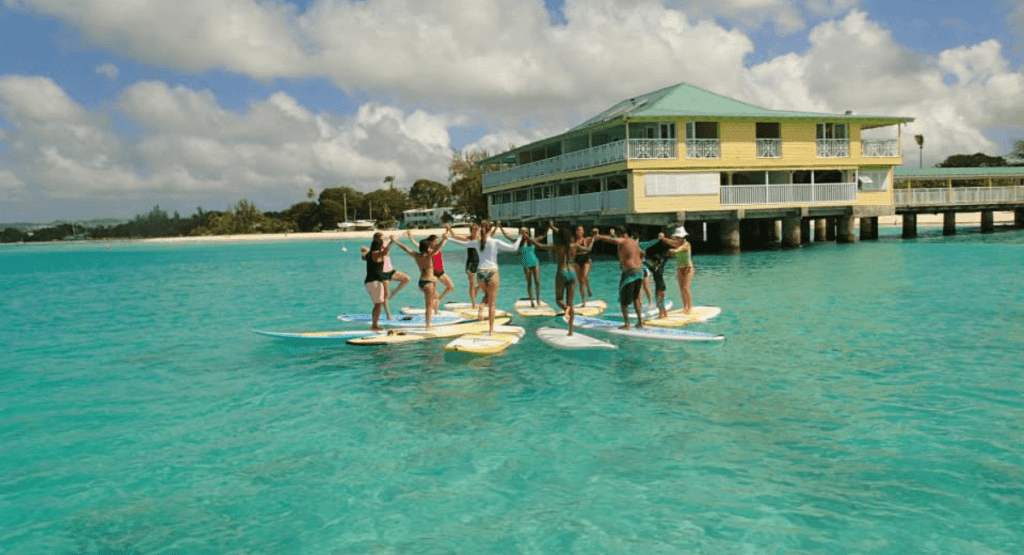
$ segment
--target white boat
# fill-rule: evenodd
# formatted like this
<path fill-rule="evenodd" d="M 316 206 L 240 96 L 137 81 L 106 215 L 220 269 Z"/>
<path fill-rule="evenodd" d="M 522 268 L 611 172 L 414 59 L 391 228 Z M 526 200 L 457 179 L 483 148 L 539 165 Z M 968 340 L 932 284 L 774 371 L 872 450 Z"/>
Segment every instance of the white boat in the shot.
<path fill-rule="evenodd" d="M 356 220 L 349 222 L 342 222 L 337 224 L 340 231 L 364 231 L 373 230 L 375 227 L 375 221 L 371 220 Z"/>

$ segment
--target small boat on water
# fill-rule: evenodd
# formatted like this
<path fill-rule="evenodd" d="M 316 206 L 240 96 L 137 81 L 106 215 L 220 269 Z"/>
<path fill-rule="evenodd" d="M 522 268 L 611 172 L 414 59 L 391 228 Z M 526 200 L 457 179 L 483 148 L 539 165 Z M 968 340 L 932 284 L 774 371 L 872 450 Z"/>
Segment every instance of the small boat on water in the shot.
<path fill-rule="evenodd" d="M 371 220 L 357 220 L 338 223 L 337 225 L 340 231 L 364 231 L 373 230 L 375 227 L 375 221 Z"/>

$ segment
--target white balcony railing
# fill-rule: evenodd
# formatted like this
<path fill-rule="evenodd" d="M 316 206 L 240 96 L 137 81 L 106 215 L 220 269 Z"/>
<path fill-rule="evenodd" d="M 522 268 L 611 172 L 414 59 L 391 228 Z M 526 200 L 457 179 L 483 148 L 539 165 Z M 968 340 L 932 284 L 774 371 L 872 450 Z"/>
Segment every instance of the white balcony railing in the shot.
<path fill-rule="evenodd" d="M 822 183 L 818 184 L 744 185 L 722 186 L 720 190 L 720 201 L 722 205 L 799 204 L 816 203 L 847 203 L 856 201 L 857 189 L 856 183 Z"/>
<path fill-rule="evenodd" d="M 675 139 L 629 139 L 629 151 L 628 155 L 630 159 L 673 159 L 677 157 L 677 147 L 678 141 Z"/>
<path fill-rule="evenodd" d="M 491 204 L 490 209 L 490 218 L 495 219 L 536 218 L 540 217 L 570 215 L 599 212 L 604 213 L 618 213 L 627 211 L 629 207 L 629 189 L 616 190 L 535 200 L 531 201 Z"/>
<path fill-rule="evenodd" d="M 1024 201 L 1024 187 L 1020 186 L 1012 187 L 968 187 L 900 189 L 894 191 L 894 205 L 899 206 L 959 205 L 990 204 L 1008 203 Z"/>
<path fill-rule="evenodd" d="M 836 158 L 849 157 L 849 139 L 816 139 L 817 149 L 817 157 L 822 158 Z"/>
<path fill-rule="evenodd" d="M 886 140 L 862 140 L 861 145 L 862 157 L 900 157 L 899 141 L 895 139 L 888 139 Z"/>
<path fill-rule="evenodd" d="M 719 139 L 686 139 L 686 146 L 687 158 L 692 159 L 715 159 L 720 158 L 720 154 L 721 148 Z"/>
<path fill-rule="evenodd" d="M 781 158 L 782 154 L 782 143 L 781 139 L 775 138 L 760 138 L 756 140 L 756 154 L 758 158 Z"/>

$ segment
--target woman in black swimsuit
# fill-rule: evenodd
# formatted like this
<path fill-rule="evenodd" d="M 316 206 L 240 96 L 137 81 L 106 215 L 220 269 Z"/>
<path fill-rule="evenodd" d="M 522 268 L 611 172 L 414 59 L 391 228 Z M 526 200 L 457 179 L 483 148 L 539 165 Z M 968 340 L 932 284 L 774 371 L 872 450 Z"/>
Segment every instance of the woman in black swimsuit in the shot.
<path fill-rule="evenodd" d="M 478 290 L 476 275 L 480 263 L 479 252 L 475 245 L 467 247 L 467 255 L 465 269 L 469 286 L 469 293 L 471 308 L 476 308 L 476 298 Z M 451 236 L 461 241 L 479 242 L 480 226 L 477 224 L 472 224 L 470 228 L 470 236 L 462 236 L 452 233 Z"/>
<path fill-rule="evenodd" d="M 586 296 L 593 298 L 593 294 L 589 280 L 589 274 L 592 267 L 592 262 L 590 258 L 590 254 L 596 233 L 596 228 L 594 234 L 589 237 L 584 235 L 584 229 L 582 225 L 577 225 L 575 229 L 575 236 L 573 240 L 572 245 L 576 253 L 573 259 L 573 264 L 577 277 L 582 306 L 586 306 Z"/>

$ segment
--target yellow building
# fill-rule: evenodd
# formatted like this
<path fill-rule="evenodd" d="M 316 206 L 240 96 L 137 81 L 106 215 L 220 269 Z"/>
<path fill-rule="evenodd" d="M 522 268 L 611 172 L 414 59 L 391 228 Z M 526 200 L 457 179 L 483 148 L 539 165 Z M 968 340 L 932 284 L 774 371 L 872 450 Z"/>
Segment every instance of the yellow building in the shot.
<path fill-rule="evenodd" d="M 650 226 L 686 225 L 699 242 L 703 236 L 729 250 L 739 249 L 740 233 L 761 235 L 781 226 L 779 240 L 790 245 L 808 241 L 811 222 L 821 231 L 829 221 L 839 240 L 851 239 L 853 217 L 877 228 L 877 216 L 893 214 L 893 167 L 902 164 L 901 140 L 902 126 L 914 118 L 767 110 L 684 83 L 623 101 L 564 133 L 484 159 L 483 189 L 492 219 L 522 223 L 571 220 L 589 225 L 628 224 Z M 868 129 L 881 129 L 882 137 L 867 138 L 861 134 Z"/>

